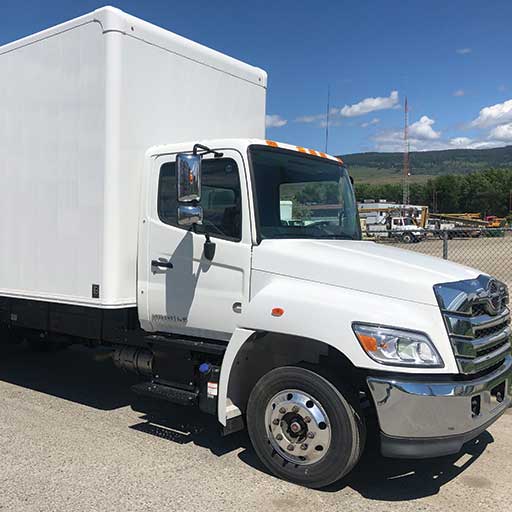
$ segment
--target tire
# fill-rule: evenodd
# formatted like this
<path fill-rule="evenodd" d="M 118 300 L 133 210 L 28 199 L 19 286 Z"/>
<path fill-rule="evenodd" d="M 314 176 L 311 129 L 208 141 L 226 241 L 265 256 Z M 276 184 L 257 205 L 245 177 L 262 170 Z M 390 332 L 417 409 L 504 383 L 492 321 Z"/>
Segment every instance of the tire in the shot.
<path fill-rule="evenodd" d="M 247 415 L 248 432 L 257 455 L 268 470 L 278 477 L 303 486 L 313 488 L 322 488 L 340 479 L 351 471 L 358 461 L 364 448 L 365 426 L 350 393 L 337 388 L 327 379 L 315 372 L 308 369 L 290 366 L 274 369 L 262 377 L 253 388 L 248 402 Z M 301 429 L 298 434 L 291 431 L 301 425 Z M 294 412 L 294 407 L 300 410 Z"/>
<path fill-rule="evenodd" d="M 410 234 L 406 233 L 407 234 L 402 235 L 402 241 L 405 243 L 412 243 L 414 241 L 414 237 Z"/>

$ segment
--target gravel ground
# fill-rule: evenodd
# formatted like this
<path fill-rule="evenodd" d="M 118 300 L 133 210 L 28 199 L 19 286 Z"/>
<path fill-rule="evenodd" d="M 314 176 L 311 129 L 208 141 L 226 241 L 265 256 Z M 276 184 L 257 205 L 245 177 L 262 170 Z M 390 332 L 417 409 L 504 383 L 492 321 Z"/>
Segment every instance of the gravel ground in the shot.
<path fill-rule="evenodd" d="M 0 366 L 0 511 L 136 511 L 255 510 L 384 511 L 508 510 L 512 469 L 512 410 L 487 432 L 471 443 L 461 455 L 427 461 L 394 461 L 381 458 L 375 446 L 369 446 L 359 467 L 341 483 L 322 491 L 312 491 L 278 480 L 267 474 L 256 459 L 244 433 L 221 439 L 212 419 L 187 409 L 170 407 L 166 412 L 167 421 L 156 424 L 130 408 L 131 396 L 128 388 L 135 380 L 117 370 L 100 355 L 84 348 L 72 348 L 54 355 L 32 353 L 22 347 L 3 348 Z"/>

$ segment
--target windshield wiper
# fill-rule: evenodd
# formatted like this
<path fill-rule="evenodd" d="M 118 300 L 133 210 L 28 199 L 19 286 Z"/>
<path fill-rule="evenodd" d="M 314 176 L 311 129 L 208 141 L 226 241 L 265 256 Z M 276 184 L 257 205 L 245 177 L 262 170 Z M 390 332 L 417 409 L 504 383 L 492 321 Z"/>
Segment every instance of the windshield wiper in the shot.
<path fill-rule="evenodd" d="M 350 240 L 354 240 L 354 237 L 349 235 L 339 235 L 333 234 L 331 235 L 324 235 L 316 236 L 313 238 L 322 239 L 335 239 Z"/>

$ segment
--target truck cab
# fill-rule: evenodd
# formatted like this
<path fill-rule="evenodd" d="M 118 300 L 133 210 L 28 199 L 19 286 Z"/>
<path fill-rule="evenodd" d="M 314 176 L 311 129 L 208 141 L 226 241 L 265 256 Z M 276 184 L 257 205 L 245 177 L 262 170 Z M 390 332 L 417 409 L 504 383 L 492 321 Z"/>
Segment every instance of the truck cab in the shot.
<path fill-rule="evenodd" d="M 219 368 L 219 381 L 210 385 L 220 423 L 230 431 L 245 420 L 258 455 L 276 475 L 314 488 L 327 483 L 321 473 L 343 454 L 327 479 L 336 479 L 350 470 L 359 458 L 366 414 L 370 408 L 377 413 L 383 454 L 392 457 L 424 457 L 451 454 L 503 414 L 510 403 L 511 369 L 508 291 L 505 285 L 473 269 L 431 257 L 362 240 L 352 183 L 341 159 L 314 150 L 258 139 L 228 139 L 157 147 L 147 152 L 139 222 L 138 311 L 143 331 L 228 343 Z M 331 221 L 311 222 L 311 210 L 323 202 L 337 205 Z M 352 440 L 337 453 L 342 428 L 349 432 Z"/>

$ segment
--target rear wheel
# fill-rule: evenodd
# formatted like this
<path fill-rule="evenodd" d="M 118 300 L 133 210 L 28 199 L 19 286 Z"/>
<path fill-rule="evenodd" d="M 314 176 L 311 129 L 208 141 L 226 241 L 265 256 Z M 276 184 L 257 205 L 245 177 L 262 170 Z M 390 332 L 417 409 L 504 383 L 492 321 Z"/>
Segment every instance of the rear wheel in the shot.
<path fill-rule="evenodd" d="M 270 371 L 257 382 L 250 396 L 247 412 L 248 429 L 255 451 L 265 466 L 276 476 L 307 487 L 316 488 L 324 487 L 340 479 L 352 469 L 360 458 L 364 442 L 364 425 L 348 392 L 340 390 L 324 377 L 310 370 L 298 367 L 284 367 Z"/>

